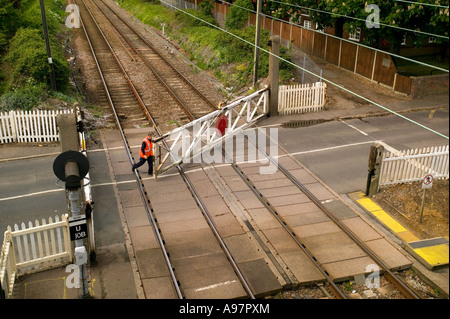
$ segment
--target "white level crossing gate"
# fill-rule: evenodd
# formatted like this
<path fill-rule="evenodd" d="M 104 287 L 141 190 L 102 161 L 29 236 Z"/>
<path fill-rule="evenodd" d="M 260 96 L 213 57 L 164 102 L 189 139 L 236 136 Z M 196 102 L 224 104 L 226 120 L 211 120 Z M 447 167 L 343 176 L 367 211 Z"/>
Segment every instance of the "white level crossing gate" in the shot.
<path fill-rule="evenodd" d="M 155 155 L 155 174 L 157 176 L 180 164 L 189 162 L 220 143 L 254 124 L 257 120 L 263 117 L 268 113 L 269 97 L 269 90 L 265 88 L 246 97 L 233 102 L 225 106 L 218 110 L 193 121 L 166 134 L 160 138 L 154 139 Z M 167 138 L 169 143 L 162 143 L 159 141 L 165 141 Z"/>
<path fill-rule="evenodd" d="M 445 146 L 429 147 L 421 149 L 412 149 L 400 152 L 387 152 L 383 154 L 382 163 L 380 171 L 380 180 L 379 185 L 382 186 L 415 181 L 422 181 L 425 175 L 430 174 L 437 179 L 449 179 L 449 145 L 443 145 Z"/>
<path fill-rule="evenodd" d="M 299 114 L 297 113 L 316 112 L 322 110 L 326 102 L 326 82 L 317 82 L 310 84 L 288 85 L 279 85 L 278 110 L 280 115 Z"/>

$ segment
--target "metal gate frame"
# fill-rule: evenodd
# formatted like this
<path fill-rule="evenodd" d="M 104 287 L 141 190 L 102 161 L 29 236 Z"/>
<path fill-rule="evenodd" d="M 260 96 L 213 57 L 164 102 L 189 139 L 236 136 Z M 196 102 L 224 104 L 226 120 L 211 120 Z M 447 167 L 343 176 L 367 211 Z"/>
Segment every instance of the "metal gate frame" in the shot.
<path fill-rule="evenodd" d="M 259 119 L 267 115 L 269 106 L 269 89 L 265 88 L 246 97 L 233 102 L 231 104 L 224 106 L 220 109 L 173 130 L 160 137 L 153 140 L 155 158 L 154 165 L 155 166 L 154 173 L 155 178 L 171 169 L 183 163 L 189 162 L 194 158 L 211 149 L 226 139 L 233 136 L 254 124 Z M 170 147 L 166 147 L 162 141 L 168 139 Z M 167 162 L 170 157 L 171 163 Z M 164 150 L 166 152 L 162 158 Z"/>

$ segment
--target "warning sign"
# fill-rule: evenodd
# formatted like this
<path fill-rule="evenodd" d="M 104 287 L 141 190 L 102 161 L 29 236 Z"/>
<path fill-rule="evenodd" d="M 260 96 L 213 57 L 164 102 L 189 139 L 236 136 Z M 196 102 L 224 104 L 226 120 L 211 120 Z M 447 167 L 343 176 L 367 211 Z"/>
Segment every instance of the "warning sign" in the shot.
<path fill-rule="evenodd" d="M 85 214 L 80 216 L 74 217 L 70 217 L 69 220 L 69 229 L 71 241 L 82 239 L 87 237 L 87 227 L 86 218 Z"/>
<path fill-rule="evenodd" d="M 424 177 L 422 185 L 422 189 L 430 189 L 432 187 L 433 181 L 433 176 L 430 174 L 429 174 Z"/>

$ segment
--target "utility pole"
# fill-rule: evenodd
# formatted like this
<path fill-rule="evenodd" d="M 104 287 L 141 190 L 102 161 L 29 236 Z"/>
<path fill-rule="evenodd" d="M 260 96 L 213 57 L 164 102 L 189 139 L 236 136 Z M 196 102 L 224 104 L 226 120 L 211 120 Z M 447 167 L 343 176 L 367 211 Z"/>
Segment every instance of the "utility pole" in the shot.
<path fill-rule="evenodd" d="M 48 35 L 48 29 L 46 17 L 45 10 L 44 0 L 39 0 L 40 2 L 40 6 L 42 21 L 43 22 L 44 36 L 46 44 L 47 53 L 48 57 L 48 61 L 50 66 L 51 72 L 50 79 L 51 85 L 51 89 L 56 92 L 56 84 L 54 67 L 52 59 L 50 44 L 49 38 Z"/>
<path fill-rule="evenodd" d="M 253 84 L 253 88 L 254 86 L 255 88 L 258 77 L 258 73 L 259 53 L 260 38 L 260 34 L 261 16 L 260 18 L 262 4 L 262 0 L 257 0 L 257 4 L 256 25 L 255 43 L 254 62 L 254 69 Z"/>

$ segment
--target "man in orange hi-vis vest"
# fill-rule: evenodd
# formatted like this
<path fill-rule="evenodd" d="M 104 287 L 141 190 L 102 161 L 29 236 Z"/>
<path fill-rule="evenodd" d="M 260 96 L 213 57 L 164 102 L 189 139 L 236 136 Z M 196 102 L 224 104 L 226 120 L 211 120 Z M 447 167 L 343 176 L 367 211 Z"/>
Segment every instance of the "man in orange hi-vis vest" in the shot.
<path fill-rule="evenodd" d="M 152 138 L 152 134 L 150 131 L 147 136 L 144 139 L 141 146 L 139 153 L 140 157 L 140 161 L 132 166 L 132 171 L 134 172 L 136 168 L 142 166 L 147 160 L 148 164 L 148 173 L 149 175 L 153 175 L 153 149 Z"/>

